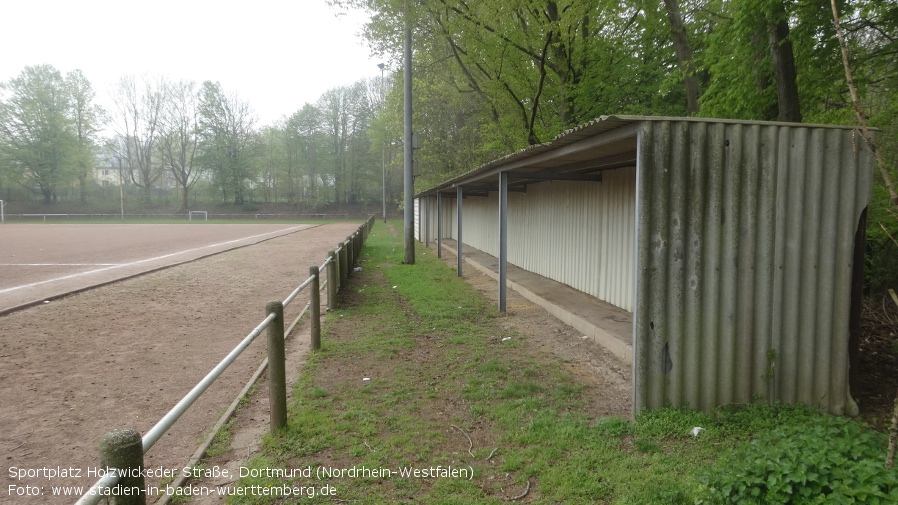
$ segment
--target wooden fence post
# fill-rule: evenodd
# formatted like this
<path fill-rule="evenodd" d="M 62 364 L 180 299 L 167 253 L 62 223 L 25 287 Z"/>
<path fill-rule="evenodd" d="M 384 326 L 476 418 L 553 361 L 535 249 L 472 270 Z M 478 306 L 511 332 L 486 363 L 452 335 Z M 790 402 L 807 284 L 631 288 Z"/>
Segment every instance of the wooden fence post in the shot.
<path fill-rule="evenodd" d="M 338 269 L 336 254 L 332 251 L 328 252 L 327 277 L 327 300 L 328 312 L 336 309 L 336 298 L 338 283 L 339 282 L 337 273 Z"/>
<path fill-rule="evenodd" d="M 311 333 L 311 346 L 313 351 L 319 350 L 321 346 L 320 306 L 320 272 L 318 266 L 311 266 L 309 270 L 310 275 L 313 279 L 310 285 L 310 311 Z"/>
<path fill-rule="evenodd" d="M 347 271 L 347 275 L 351 277 L 353 270 L 356 260 L 355 255 L 355 251 L 354 238 L 351 234 L 347 239 L 347 250 L 348 254 L 347 263 L 348 270 Z"/>
<path fill-rule="evenodd" d="M 343 241 L 340 245 L 340 285 L 341 289 L 344 287 L 347 280 L 349 268 L 348 265 L 349 254 L 348 249 L 348 241 Z"/>
<path fill-rule="evenodd" d="M 277 315 L 268 327 L 268 355 L 270 418 L 270 429 L 273 434 L 279 428 L 285 427 L 287 423 L 286 402 L 285 351 L 283 305 L 281 301 L 274 300 L 267 303 L 265 311 L 266 317 L 273 312 Z"/>
<path fill-rule="evenodd" d="M 142 438 L 138 432 L 132 429 L 114 429 L 103 436 L 100 446 L 101 458 L 101 465 L 105 468 L 114 468 L 125 473 L 121 475 L 116 486 L 112 488 L 124 491 L 113 494 L 115 505 L 146 505 L 146 489 L 143 468 L 144 464 Z"/>

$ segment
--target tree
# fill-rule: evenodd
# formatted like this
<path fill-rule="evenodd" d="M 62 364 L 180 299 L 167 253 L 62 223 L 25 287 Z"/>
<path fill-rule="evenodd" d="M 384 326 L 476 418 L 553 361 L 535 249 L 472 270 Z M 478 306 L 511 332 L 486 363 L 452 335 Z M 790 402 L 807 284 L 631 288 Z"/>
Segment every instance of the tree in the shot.
<path fill-rule="evenodd" d="M 187 212 L 189 208 L 189 193 L 198 179 L 200 171 L 196 162 L 198 145 L 198 95 L 194 82 L 181 81 L 167 85 L 166 101 L 162 113 L 158 143 L 158 150 L 163 162 L 167 167 L 180 189 L 182 200 L 180 212 Z"/>
<path fill-rule="evenodd" d="M 317 107 L 321 112 L 321 125 L 326 137 L 329 150 L 328 154 L 331 162 L 334 192 L 333 203 L 347 203 L 351 176 L 350 176 L 349 145 L 352 134 L 352 116 L 354 107 L 353 98 L 353 90 L 346 86 L 329 89 L 320 97 Z"/>
<path fill-rule="evenodd" d="M 321 163 L 319 156 L 322 151 L 323 135 L 321 128 L 321 111 L 313 105 L 306 103 L 300 110 L 291 115 L 286 124 L 286 130 L 288 146 L 288 169 L 292 175 L 291 180 L 295 177 L 297 181 L 297 192 L 303 194 L 305 201 L 314 204 L 319 203 L 319 187 L 325 182 L 321 179 L 319 167 Z"/>
<path fill-rule="evenodd" d="M 62 76 L 55 68 L 49 65 L 25 67 L 19 76 L 0 86 L 3 98 L 0 102 L 0 148 L 8 166 L 15 171 L 25 187 L 34 192 L 42 195 L 45 204 L 56 200 L 59 188 L 73 179 L 73 167 L 81 154 L 77 132 L 71 116 L 72 100 L 70 90 Z"/>
<path fill-rule="evenodd" d="M 66 83 L 71 99 L 71 113 L 76 142 L 72 162 L 79 185 L 81 203 L 87 203 L 86 192 L 87 181 L 91 178 L 96 159 L 97 137 L 100 128 L 105 122 L 105 112 L 97 105 L 93 104 L 95 94 L 90 83 L 84 76 L 80 70 L 76 70 L 66 75 Z"/>
<path fill-rule="evenodd" d="M 698 114 L 700 107 L 699 99 L 701 92 L 698 78 L 692 55 L 692 51 L 682 18 L 679 0 L 664 0 L 664 4 L 670 26 L 672 39 L 677 59 L 683 73 L 687 104 L 687 111 L 691 114 Z"/>
<path fill-rule="evenodd" d="M 280 125 L 264 126 L 259 134 L 259 139 L 262 149 L 260 161 L 260 171 L 264 202 L 281 202 L 281 191 L 290 191 L 283 186 L 289 186 L 289 172 L 286 168 L 286 146 L 284 140 L 284 129 Z"/>
<path fill-rule="evenodd" d="M 221 191 L 223 201 L 244 204 L 251 188 L 256 182 L 253 170 L 257 149 L 254 127 L 256 120 L 248 104 L 235 95 L 226 95 L 218 82 L 205 81 L 200 91 L 199 105 L 200 147 L 202 164 L 211 171 L 215 183 Z"/>
<path fill-rule="evenodd" d="M 774 0 L 769 3 L 769 9 L 764 14 L 767 25 L 768 40 L 774 72 L 777 94 L 777 117 L 778 121 L 801 122 L 802 118 L 799 101 L 798 83 L 792 42 L 790 38 L 789 14 L 782 0 Z"/>
<path fill-rule="evenodd" d="M 117 108 L 117 114 L 115 122 L 115 129 L 117 136 L 117 154 L 125 163 L 126 172 L 134 185 L 142 190 L 142 200 L 147 204 L 151 202 L 152 188 L 162 175 L 161 165 L 155 157 L 156 143 L 159 137 L 164 104 L 167 99 L 165 82 L 160 80 L 154 83 L 145 77 L 140 84 L 133 76 L 126 76 L 120 79 L 118 86 L 113 95 L 113 100 Z"/>
<path fill-rule="evenodd" d="M 500 141 L 503 153 L 545 141 L 565 129 L 603 114 L 621 113 L 681 115 L 686 111 L 684 90 L 673 91 L 667 84 L 675 76 L 682 78 L 683 73 L 674 64 L 676 55 L 670 43 L 671 27 L 658 24 L 661 2 L 593 0 L 578 2 L 551 0 L 426 0 L 414 3 L 416 8 L 404 13 L 405 2 L 394 0 L 334 0 L 336 6 L 364 8 L 375 13 L 364 33 L 375 51 L 395 58 L 399 54 L 402 19 L 410 15 L 414 23 L 416 79 L 430 89 L 444 94 L 437 100 L 451 101 L 445 93 L 462 93 L 469 102 L 473 95 L 484 112 L 475 119 L 482 129 L 484 144 L 494 146 Z M 421 103 L 422 97 L 416 93 L 416 102 Z"/>

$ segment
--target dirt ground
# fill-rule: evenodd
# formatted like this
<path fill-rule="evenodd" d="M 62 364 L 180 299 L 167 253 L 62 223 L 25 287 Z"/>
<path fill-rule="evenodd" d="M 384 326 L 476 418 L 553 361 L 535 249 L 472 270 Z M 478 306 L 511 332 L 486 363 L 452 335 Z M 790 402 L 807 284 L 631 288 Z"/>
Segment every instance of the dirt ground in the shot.
<path fill-rule="evenodd" d="M 217 224 L 213 226 L 202 224 L 64 224 L 16 223 L 2 226 L 0 235 L 0 315 L 86 289 L 93 289 L 106 283 L 117 282 L 129 277 L 255 243 L 313 226 L 306 224 Z"/>
<path fill-rule="evenodd" d="M 143 435 L 264 318 L 266 301 L 284 298 L 308 276 L 309 266 L 322 264 L 327 252 L 359 226 L 358 222 L 317 227 L 95 289 L 0 317 L 0 450 L 5 464 L 0 476 L 0 503 L 72 503 L 75 499 L 51 496 L 53 486 L 90 486 L 97 479 L 86 471 L 100 466 L 98 448 L 101 437 L 112 428 L 134 428 Z M 265 347 L 263 337 L 250 346 L 146 455 L 147 468 L 180 468 L 189 460 L 207 429 L 213 425 L 263 359 Z M 292 322 L 309 297 L 304 292 L 285 311 L 285 321 Z M 18 496 L 9 486 L 34 486 L 43 496 Z M 11 470 L 27 472 L 23 480 L 10 477 Z M 158 485 L 161 479 L 150 479 L 147 484 Z"/>
<path fill-rule="evenodd" d="M 513 290 L 508 289 L 506 301 L 506 314 L 501 319 L 503 325 L 517 333 L 527 337 L 526 341 L 548 357 L 557 357 L 580 383 L 586 385 L 588 393 L 583 396 L 589 404 L 588 410 L 594 417 L 611 416 L 630 417 L 632 406 L 632 370 L 630 364 L 624 363 L 602 347 L 584 338 L 582 334 L 549 314 L 542 308 L 531 302 Z M 465 280 L 486 298 L 498 304 L 498 292 L 496 281 L 472 268 L 466 268 Z M 448 266 L 454 269 L 456 260 L 454 256 L 444 252 L 443 257 Z"/>
<path fill-rule="evenodd" d="M 868 297 L 865 301 L 862 314 L 862 328 L 860 346 L 860 361 L 857 400 L 859 405 L 861 418 L 884 432 L 891 420 L 898 391 L 898 306 L 887 293 L 880 296 Z"/>

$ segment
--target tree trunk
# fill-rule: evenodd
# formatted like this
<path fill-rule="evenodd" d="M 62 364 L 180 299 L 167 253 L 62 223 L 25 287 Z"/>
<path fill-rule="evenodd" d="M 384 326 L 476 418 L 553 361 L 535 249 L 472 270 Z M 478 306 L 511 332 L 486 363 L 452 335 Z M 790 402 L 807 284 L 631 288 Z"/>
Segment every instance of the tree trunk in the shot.
<path fill-rule="evenodd" d="M 699 99 L 700 93 L 700 86 L 699 81 L 695 74 L 696 70 L 692 60 L 691 48 L 683 24 L 678 0 L 664 0 L 666 10 L 671 29 L 672 39 L 678 62 L 683 73 L 687 103 L 687 110 L 690 115 L 695 115 L 699 113 L 700 107 Z"/>
<path fill-rule="evenodd" d="M 189 211 L 189 190 L 186 184 L 181 187 L 182 193 L 182 207 L 181 212 L 185 212 L 185 213 Z"/>
<path fill-rule="evenodd" d="M 799 97 L 797 83 L 797 73 L 795 65 L 793 49 L 789 36 L 790 31 L 784 5 L 778 2 L 774 18 L 768 20 L 768 38 L 774 69 L 777 90 L 778 120 L 788 122 L 801 122 L 802 118 L 799 105 Z"/>
<path fill-rule="evenodd" d="M 80 197 L 80 201 L 83 205 L 87 202 L 86 193 L 86 177 L 83 173 L 78 175 L 79 187 Z"/>

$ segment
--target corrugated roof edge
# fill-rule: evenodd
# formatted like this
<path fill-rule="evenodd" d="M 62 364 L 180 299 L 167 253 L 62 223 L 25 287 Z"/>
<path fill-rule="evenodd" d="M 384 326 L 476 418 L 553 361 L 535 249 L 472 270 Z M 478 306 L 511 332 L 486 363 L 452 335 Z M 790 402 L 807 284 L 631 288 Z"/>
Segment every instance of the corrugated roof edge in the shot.
<path fill-rule="evenodd" d="M 532 145 L 491 161 L 430 188 L 418 192 L 415 196 L 420 197 L 450 188 L 457 182 L 488 171 L 505 164 L 532 156 L 573 143 L 587 136 L 604 133 L 620 127 L 644 121 L 679 121 L 738 124 L 751 125 L 772 125 L 808 128 L 860 129 L 859 126 L 832 125 L 822 124 L 730 119 L 720 118 L 619 115 L 608 115 L 599 117 L 564 131 L 555 136 L 552 140 L 539 144 Z M 880 130 L 875 128 L 870 128 L 871 132 Z"/>

